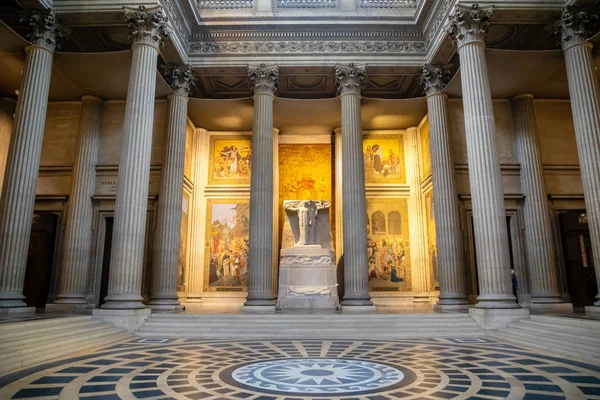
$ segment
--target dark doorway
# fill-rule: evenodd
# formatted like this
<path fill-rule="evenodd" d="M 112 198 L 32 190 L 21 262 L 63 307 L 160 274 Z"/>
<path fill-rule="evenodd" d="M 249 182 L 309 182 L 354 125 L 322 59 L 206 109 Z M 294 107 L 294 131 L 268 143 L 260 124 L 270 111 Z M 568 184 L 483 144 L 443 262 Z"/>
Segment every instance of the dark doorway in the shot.
<path fill-rule="evenodd" d="M 26 299 L 27 306 L 39 308 L 44 308 L 46 304 L 50 287 L 58 218 L 57 214 L 50 212 L 34 212 L 32 220 L 32 227 L 29 245 L 25 278 L 23 292 Z"/>
<path fill-rule="evenodd" d="M 101 281 L 100 294 L 99 305 L 101 305 L 105 302 L 104 300 L 107 295 L 108 291 L 108 287 L 110 267 L 110 262 L 112 243 L 113 226 L 114 218 L 112 217 L 105 217 L 105 227 L 106 225 L 105 233 L 103 255 L 102 270 Z"/>
<path fill-rule="evenodd" d="M 573 306 L 579 308 L 593 304 L 596 295 L 598 291 L 591 249 L 591 244 L 588 225 L 584 210 L 579 211 L 570 211 L 561 213 L 559 217 L 567 283 Z"/>

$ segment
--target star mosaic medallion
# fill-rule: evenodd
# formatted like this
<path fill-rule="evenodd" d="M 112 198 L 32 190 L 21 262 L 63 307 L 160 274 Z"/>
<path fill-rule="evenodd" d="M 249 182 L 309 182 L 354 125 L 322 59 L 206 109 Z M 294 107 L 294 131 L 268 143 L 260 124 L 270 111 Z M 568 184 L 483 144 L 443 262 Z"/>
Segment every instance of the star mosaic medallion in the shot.
<path fill-rule="evenodd" d="M 449 399 L 523 399 L 527 400 L 600 399 L 600 366 L 557 357 L 484 338 L 458 339 L 423 339 L 388 341 L 317 340 L 231 341 L 206 341 L 187 339 L 136 338 L 127 342 L 85 355 L 56 361 L 0 377 L 0 399 L 74 399 L 97 400 L 138 399 L 185 399 L 334 400 Z"/>

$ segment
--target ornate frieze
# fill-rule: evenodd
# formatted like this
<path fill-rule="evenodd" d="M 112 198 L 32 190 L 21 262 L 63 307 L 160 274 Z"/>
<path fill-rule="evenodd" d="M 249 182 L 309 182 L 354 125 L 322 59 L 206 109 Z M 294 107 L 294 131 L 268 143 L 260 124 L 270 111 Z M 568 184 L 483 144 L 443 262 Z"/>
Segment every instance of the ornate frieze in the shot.
<path fill-rule="evenodd" d="M 157 7 L 148 11 L 144 5 L 140 5 L 137 9 L 131 10 L 125 9 L 125 20 L 128 24 L 130 29 L 130 33 L 134 43 L 146 43 L 158 47 L 169 35 L 168 21 L 161 8 Z"/>
<path fill-rule="evenodd" d="M 360 0 L 360 8 L 415 8 L 417 4 L 415 0 Z"/>
<path fill-rule="evenodd" d="M 163 75 L 165 80 L 174 91 L 177 94 L 183 95 L 187 96 L 195 80 L 195 77 L 193 73 L 190 65 L 183 65 L 181 66 L 169 67 L 164 69 Z"/>
<path fill-rule="evenodd" d="M 253 0 L 199 0 L 198 5 L 199 9 L 236 9 L 253 8 Z"/>
<path fill-rule="evenodd" d="M 190 34 L 189 30 L 183 21 L 185 19 L 181 15 L 181 10 L 178 10 L 174 0 L 161 0 L 161 5 L 162 3 L 169 16 L 169 21 L 175 30 L 179 37 L 183 43 L 184 48 L 188 49 L 190 40 Z"/>
<path fill-rule="evenodd" d="M 560 18 L 553 24 L 554 32 L 555 34 L 560 35 L 560 43 L 565 50 L 571 46 L 585 42 L 590 37 L 589 30 L 591 21 L 598 20 L 598 15 L 590 13 L 586 9 L 571 7 L 564 7 L 561 11 Z"/>
<path fill-rule="evenodd" d="M 483 42 L 487 33 L 489 25 L 489 20 L 492 14 L 492 8 L 480 9 L 477 4 L 473 4 L 469 9 L 459 7 L 455 10 L 454 14 L 449 17 L 449 24 L 446 28 L 447 33 L 454 38 L 459 46 L 472 42 Z"/>
<path fill-rule="evenodd" d="M 279 82 L 279 67 L 276 65 L 269 65 L 261 64 L 258 66 L 247 66 L 247 73 L 251 84 L 251 88 L 255 93 L 268 93 L 273 95 L 276 93 Z"/>
<path fill-rule="evenodd" d="M 292 41 L 246 42 L 233 41 L 229 42 L 191 42 L 189 48 L 189 54 L 196 54 L 251 53 L 425 53 L 426 49 L 425 43 L 421 41 L 411 41 L 407 42 L 393 41 L 363 41 L 357 42 L 343 41 Z"/>
<path fill-rule="evenodd" d="M 22 18 L 21 22 L 27 25 L 30 31 L 26 38 L 29 40 L 35 45 L 41 46 L 53 52 L 58 46 L 57 40 L 63 37 L 63 29 L 58 21 L 54 10 L 51 9 L 47 11 L 41 11 L 33 10 L 28 18 Z"/>
<path fill-rule="evenodd" d="M 355 93 L 360 94 L 364 85 L 366 74 L 366 65 L 356 66 L 351 62 L 348 66 L 336 65 L 335 70 L 335 81 L 338 88 L 338 93 L 341 95 L 349 93 Z"/>
<path fill-rule="evenodd" d="M 420 81 L 424 88 L 426 94 L 429 95 L 441 92 L 451 79 L 452 74 L 450 70 L 441 67 L 436 65 L 427 64 L 423 66 Z"/>
<path fill-rule="evenodd" d="M 336 8 L 336 0 L 278 0 L 276 5 L 280 8 L 308 9 L 315 8 Z"/>

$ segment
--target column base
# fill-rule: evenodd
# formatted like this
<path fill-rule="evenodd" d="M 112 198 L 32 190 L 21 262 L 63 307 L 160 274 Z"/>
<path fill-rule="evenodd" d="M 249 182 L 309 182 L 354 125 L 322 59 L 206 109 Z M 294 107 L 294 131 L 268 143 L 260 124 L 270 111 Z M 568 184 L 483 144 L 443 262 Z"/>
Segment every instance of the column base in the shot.
<path fill-rule="evenodd" d="M 6 307 L 0 308 L 0 315 L 13 314 L 18 314 L 35 313 L 36 309 L 35 307 L 30 307 L 24 306 L 26 307 Z"/>
<path fill-rule="evenodd" d="M 484 295 L 480 295 L 477 299 L 477 303 L 475 307 L 478 309 L 520 309 L 521 307 L 517 301 L 516 297 L 511 294 L 486 294 Z"/>
<path fill-rule="evenodd" d="M 591 314 L 595 316 L 600 316 L 600 306 L 592 305 L 594 306 L 585 306 L 585 313 L 587 314 Z"/>
<path fill-rule="evenodd" d="M 109 295 L 104 299 L 105 303 L 101 307 L 102 309 L 117 310 L 129 310 L 144 309 L 147 307 L 142 303 L 143 299 L 140 295 Z"/>
<path fill-rule="evenodd" d="M 423 294 L 421 295 L 415 295 L 413 298 L 413 303 L 418 304 L 430 304 L 430 302 L 429 295 Z"/>
<path fill-rule="evenodd" d="M 463 311 L 470 310 L 468 309 L 474 306 L 472 305 L 467 303 L 463 304 L 440 304 L 439 302 L 433 306 L 433 309 L 437 311 Z"/>
<path fill-rule="evenodd" d="M 249 313 L 275 313 L 276 311 L 275 305 L 274 303 L 270 305 L 250 305 L 244 304 L 246 305 L 242 306 L 242 311 Z"/>
<path fill-rule="evenodd" d="M 87 310 L 87 303 L 47 303 L 44 310 L 48 313 L 74 313 L 81 312 Z"/>
<path fill-rule="evenodd" d="M 339 308 L 341 308 L 342 313 L 372 313 L 376 311 L 376 306 L 374 305 L 343 305 Z"/>
<path fill-rule="evenodd" d="M 92 316 L 97 319 L 105 321 L 115 326 L 126 330 L 130 332 L 135 332 L 151 315 L 151 308 L 144 308 L 142 309 L 130 309 L 126 310 L 112 309 L 94 309 L 92 312 Z"/>
<path fill-rule="evenodd" d="M 492 309 L 470 308 L 469 311 L 470 316 L 485 330 L 496 330 L 507 327 L 511 323 L 524 319 L 528 319 L 530 316 L 529 310 L 521 308 L 513 309 Z"/>
<path fill-rule="evenodd" d="M 149 303 L 148 305 L 151 309 L 152 310 L 159 310 L 176 311 L 180 311 L 184 309 L 184 306 L 178 303 L 176 304 L 157 304 Z"/>
<path fill-rule="evenodd" d="M 527 307 L 533 310 L 547 310 L 568 311 L 572 311 L 573 307 L 572 303 L 561 302 L 557 303 L 535 303 L 531 302 Z"/>

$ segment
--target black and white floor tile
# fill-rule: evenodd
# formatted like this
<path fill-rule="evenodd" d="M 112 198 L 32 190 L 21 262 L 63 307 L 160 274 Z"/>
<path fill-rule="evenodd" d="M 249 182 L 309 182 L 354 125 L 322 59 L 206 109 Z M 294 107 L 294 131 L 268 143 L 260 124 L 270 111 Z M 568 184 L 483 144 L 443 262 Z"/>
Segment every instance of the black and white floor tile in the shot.
<path fill-rule="evenodd" d="M 58 361 L 0 377 L 0 399 L 81 399 L 92 400 L 135 399 L 253 399 L 268 400 L 335 399 L 355 400 L 416 399 L 524 399 L 528 400 L 583 399 L 600 399 L 600 366 L 552 356 L 487 339 L 434 339 L 390 341 L 314 340 L 242 341 L 236 342 L 138 338 L 91 354 Z"/>

